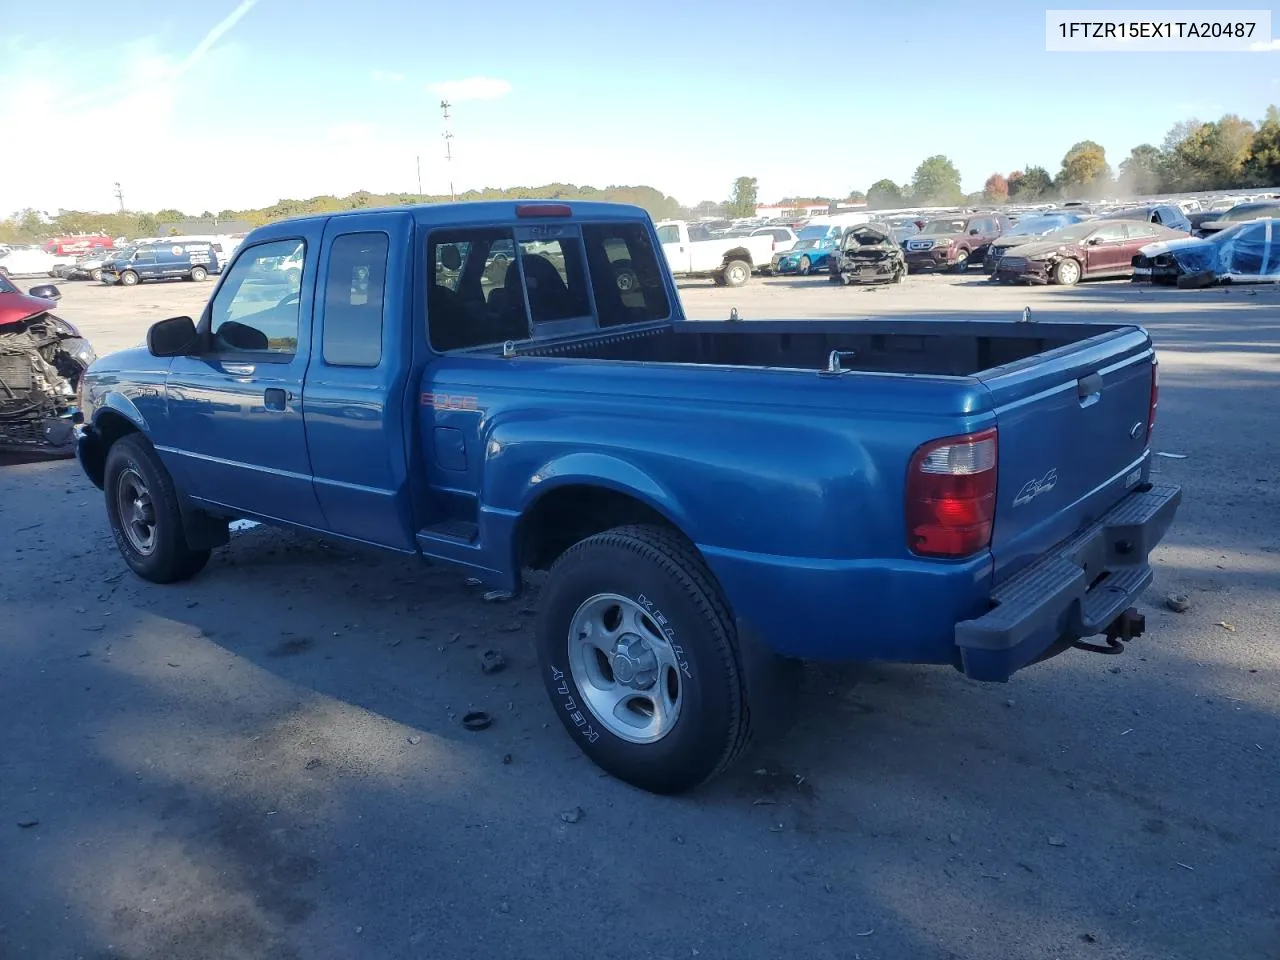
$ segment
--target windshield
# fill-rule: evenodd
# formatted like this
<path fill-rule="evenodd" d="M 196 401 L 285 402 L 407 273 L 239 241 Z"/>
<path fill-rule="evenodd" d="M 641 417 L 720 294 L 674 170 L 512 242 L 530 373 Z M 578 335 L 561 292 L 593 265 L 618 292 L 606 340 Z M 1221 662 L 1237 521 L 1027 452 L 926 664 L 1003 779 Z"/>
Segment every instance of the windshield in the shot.
<path fill-rule="evenodd" d="M 1006 235 L 1012 236 L 1039 235 L 1079 222 L 1079 218 L 1072 216 L 1038 216 L 1020 220 Z"/>
<path fill-rule="evenodd" d="M 0 274 L 0 293 L 15 293 L 20 291 L 2 274 Z"/>
<path fill-rule="evenodd" d="M 824 226 L 813 226 L 802 229 L 798 234 L 799 239 L 805 240 L 809 239 L 818 240 L 825 238 L 828 232 L 828 228 Z"/>
<path fill-rule="evenodd" d="M 964 231 L 966 220 L 939 220 L 928 223 L 922 231 L 923 235 L 947 235 L 961 233 Z"/>
<path fill-rule="evenodd" d="M 1234 207 L 1225 214 L 1221 219 L 1229 221 L 1242 221 L 1264 217 L 1273 216 L 1280 211 L 1280 204 L 1245 204 Z"/>
<path fill-rule="evenodd" d="M 119 248 L 111 252 L 112 259 L 123 260 L 131 259 L 138 249 L 138 247 L 129 247 Z"/>
<path fill-rule="evenodd" d="M 1099 222 L 1094 221 L 1076 224 L 1062 229 L 1053 231 L 1045 236 L 1045 240 L 1052 240 L 1058 242 L 1075 242 L 1085 238 L 1098 228 Z"/>

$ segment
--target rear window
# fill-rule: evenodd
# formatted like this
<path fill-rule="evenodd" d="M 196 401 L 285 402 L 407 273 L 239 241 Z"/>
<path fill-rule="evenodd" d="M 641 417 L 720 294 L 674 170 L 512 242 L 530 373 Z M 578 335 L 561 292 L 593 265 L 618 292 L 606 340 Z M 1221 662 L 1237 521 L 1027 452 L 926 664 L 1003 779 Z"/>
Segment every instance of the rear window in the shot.
<path fill-rule="evenodd" d="M 665 319 L 672 313 L 661 265 L 663 260 L 643 223 L 566 225 L 544 233 L 521 231 L 519 240 L 510 228 L 480 228 L 440 231 L 430 237 L 427 256 L 433 279 L 428 298 L 428 332 L 433 348 L 443 351 L 499 344 L 505 341 L 530 339 L 540 324 L 579 319 L 589 322 L 594 314 L 600 328 Z"/>

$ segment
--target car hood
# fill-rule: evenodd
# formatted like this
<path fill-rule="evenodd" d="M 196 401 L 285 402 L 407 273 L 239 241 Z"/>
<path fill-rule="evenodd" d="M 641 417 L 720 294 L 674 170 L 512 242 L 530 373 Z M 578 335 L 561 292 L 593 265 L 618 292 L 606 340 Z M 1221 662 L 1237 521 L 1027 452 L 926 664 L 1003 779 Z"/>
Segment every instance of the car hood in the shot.
<path fill-rule="evenodd" d="M 10 293 L 0 292 L 0 327 L 17 323 L 28 318 L 52 310 L 55 305 L 54 301 L 36 297 L 21 293 Z"/>
<path fill-rule="evenodd" d="M 1181 238 L 1154 242 L 1140 248 L 1139 254 L 1149 257 L 1154 257 L 1162 254 L 1197 248 L 1203 248 L 1211 246 L 1204 239 L 1191 237 Z"/>
<path fill-rule="evenodd" d="M 1046 256 L 1055 252 L 1062 248 L 1071 245 L 1056 242 L 1034 241 L 1017 245 L 1006 249 L 1006 255 L 1020 256 L 1030 259 L 1034 259 Z"/>

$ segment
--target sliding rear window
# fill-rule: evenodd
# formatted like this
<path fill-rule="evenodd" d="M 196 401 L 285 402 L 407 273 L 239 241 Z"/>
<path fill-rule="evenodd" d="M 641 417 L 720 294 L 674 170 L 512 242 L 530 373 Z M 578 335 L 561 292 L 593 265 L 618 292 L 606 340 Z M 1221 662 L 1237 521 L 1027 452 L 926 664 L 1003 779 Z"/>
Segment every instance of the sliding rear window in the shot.
<path fill-rule="evenodd" d="M 639 223 L 584 224 L 582 235 L 600 327 L 608 327 L 666 319 L 671 313 L 660 257 L 645 226 Z"/>

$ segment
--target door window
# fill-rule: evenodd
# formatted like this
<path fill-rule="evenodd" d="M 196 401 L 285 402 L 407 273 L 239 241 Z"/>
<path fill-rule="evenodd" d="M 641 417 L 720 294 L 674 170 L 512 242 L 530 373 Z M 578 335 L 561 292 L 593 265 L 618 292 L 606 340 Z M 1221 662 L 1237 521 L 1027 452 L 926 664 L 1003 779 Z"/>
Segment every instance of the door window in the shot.
<path fill-rule="evenodd" d="M 679 230 L 677 226 L 673 225 L 666 225 L 658 228 L 659 242 L 663 244 L 679 242 Z"/>
<path fill-rule="evenodd" d="M 1124 240 L 1126 237 L 1126 225 L 1121 222 L 1113 222 L 1100 227 L 1092 234 L 1092 238 L 1101 242 L 1106 243 Z"/>
<path fill-rule="evenodd" d="M 374 367 L 381 361 L 384 317 L 384 297 L 389 237 L 381 231 L 340 235 L 335 238 L 330 248 L 324 306 L 322 354 L 325 363 L 334 366 Z"/>
<path fill-rule="evenodd" d="M 262 243 L 244 251 L 235 262 L 211 303 L 210 314 L 211 351 L 216 354 L 254 353 L 266 359 L 287 360 L 297 352 L 302 270 L 300 266 L 305 254 L 305 242 L 292 239 Z"/>
<path fill-rule="evenodd" d="M 154 264 L 157 258 L 154 250 L 139 250 L 133 258 L 133 262 L 140 265 L 149 264 Z"/>
<path fill-rule="evenodd" d="M 1272 221 L 1267 220 L 1248 225 L 1239 229 L 1224 245 L 1226 266 L 1229 272 L 1237 275 L 1256 276 L 1262 274 L 1267 256 L 1267 233 Z M 1267 272 L 1273 275 L 1276 271 L 1276 264 L 1268 263 Z M 1272 258 L 1276 255 L 1273 249 Z"/>

